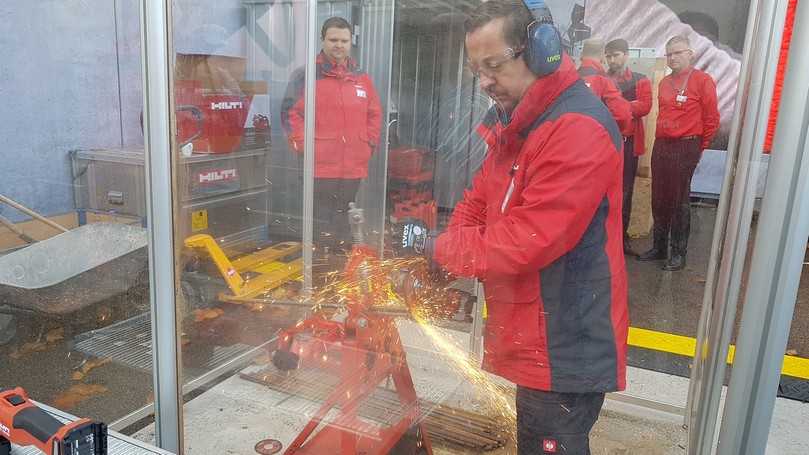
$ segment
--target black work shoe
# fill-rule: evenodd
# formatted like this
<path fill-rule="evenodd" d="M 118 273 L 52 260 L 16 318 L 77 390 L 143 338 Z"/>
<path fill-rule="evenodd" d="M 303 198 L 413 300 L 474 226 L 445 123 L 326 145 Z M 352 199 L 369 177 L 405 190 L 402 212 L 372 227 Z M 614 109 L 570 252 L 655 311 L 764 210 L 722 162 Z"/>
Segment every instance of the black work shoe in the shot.
<path fill-rule="evenodd" d="M 637 258 L 640 261 L 650 261 L 661 260 L 666 259 L 666 251 L 657 248 L 653 248 L 639 255 Z"/>
<path fill-rule="evenodd" d="M 682 270 L 685 266 L 685 256 L 678 254 L 674 254 L 669 260 L 662 268 L 665 271 L 677 271 Z"/>
<path fill-rule="evenodd" d="M 631 244 L 629 240 L 625 238 L 623 242 L 623 246 L 624 254 L 630 256 L 637 257 L 638 255 L 632 248 Z"/>

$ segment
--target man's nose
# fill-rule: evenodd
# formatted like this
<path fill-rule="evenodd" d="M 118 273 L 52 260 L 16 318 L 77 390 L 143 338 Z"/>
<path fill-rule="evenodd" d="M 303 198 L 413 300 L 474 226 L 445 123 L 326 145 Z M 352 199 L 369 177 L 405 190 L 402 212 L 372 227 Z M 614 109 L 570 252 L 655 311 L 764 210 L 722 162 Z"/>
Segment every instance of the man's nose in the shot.
<path fill-rule="evenodd" d="M 482 89 L 485 90 L 491 87 L 495 84 L 495 79 L 488 76 L 483 73 L 480 73 L 478 77 L 479 77 L 479 84 Z"/>

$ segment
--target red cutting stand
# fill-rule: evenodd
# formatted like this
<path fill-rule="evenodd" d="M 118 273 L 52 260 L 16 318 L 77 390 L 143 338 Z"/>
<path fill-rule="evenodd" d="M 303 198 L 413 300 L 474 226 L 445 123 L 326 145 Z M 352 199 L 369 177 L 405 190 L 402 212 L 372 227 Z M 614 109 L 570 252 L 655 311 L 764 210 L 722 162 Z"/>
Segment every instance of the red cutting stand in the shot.
<path fill-rule="evenodd" d="M 419 420 L 420 413 L 417 397 L 397 328 L 392 317 L 374 312 L 371 292 L 359 293 L 347 303 L 347 317 L 341 322 L 327 319 L 322 315 L 313 316 L 280 333 L 278 347 L 273 356 L 273 363 L 283 369 L 291 369 L 303 365 L 331 371 L 340 378 L 338 384 L 298 436 L 288 447 L 285 454 L 297 454 L 384 455 L 389 453 L 404 454 L 432 455 L 431 445 L 423 425 Z M 388 425 L 375 424 L 359 418 L 358 411 L 364 400 L 389 378 L 393 381 L 401 406 L 401 413 Z M 362 275 L 363 267 L 371 266 L 378 256 L 371 248 L 355 245 L 345 270 L 346 277 L 352 282 Z M 326 415 L 337 410 L 336 416 L 325 423 Z"/>

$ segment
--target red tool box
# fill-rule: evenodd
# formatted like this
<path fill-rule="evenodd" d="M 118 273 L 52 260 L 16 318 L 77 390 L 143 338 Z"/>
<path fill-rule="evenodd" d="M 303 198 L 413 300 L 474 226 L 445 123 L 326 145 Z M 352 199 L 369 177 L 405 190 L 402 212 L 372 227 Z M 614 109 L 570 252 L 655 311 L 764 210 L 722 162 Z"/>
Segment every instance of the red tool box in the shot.
<path fill-rule="evenodd" d="M 201 82 L 196 80 L 178 80 L 174 83 L 177 108 L 177 127 L 178 143 L 183 144 L 192 142 L 194 153 L 222 154 L 234 152 L 239 149 L 245 129 L 245 125 L 252 100 L 252 95 L 232 94 L 203 88 Z"/>
<path fill-rule="evenodd" d="M 437 219 L 437 205 L 433 198 L 432 184 L 433 180 L 433 154 L 426 149 L 410 147 L 398 147 L 390 151 L 388 162 L 388 175 L 390 179 L 389 192 L 392 210 L 391 217 L 393 222 L 398 222 L 405 219 L 414 219 L 422 221 L 430 230 L 436 229 Z"/>

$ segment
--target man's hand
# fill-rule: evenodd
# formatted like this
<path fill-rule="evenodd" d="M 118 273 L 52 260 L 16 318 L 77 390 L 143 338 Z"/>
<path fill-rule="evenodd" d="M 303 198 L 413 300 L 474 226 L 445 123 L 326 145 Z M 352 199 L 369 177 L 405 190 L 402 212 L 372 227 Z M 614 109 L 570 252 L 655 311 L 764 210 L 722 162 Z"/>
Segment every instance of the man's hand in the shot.
<path fill-rule="evenodd" d="M 401 224 L 395 233 L 394 244 L 394 248 L 399 255 L 408 257 L 429 255 L 429 231 L 424 224 L 419 221 L 411 221 Z"/>
<path fill-rule="evenodd" d="M 425 277 L 436 285 L 444 286 L 455 279 L 452 275 L 442 269 L 440 265 L 433 260 L 434 241 L 438 233 L 431 233 L 427 227 L 419 220 L 410 220 L 397 225 L 394 229 L 393 238 L 393 248 L 398 257 L 424 257 L 426 265 L 424 269 Z"/>

